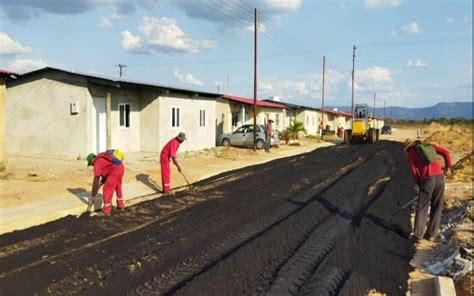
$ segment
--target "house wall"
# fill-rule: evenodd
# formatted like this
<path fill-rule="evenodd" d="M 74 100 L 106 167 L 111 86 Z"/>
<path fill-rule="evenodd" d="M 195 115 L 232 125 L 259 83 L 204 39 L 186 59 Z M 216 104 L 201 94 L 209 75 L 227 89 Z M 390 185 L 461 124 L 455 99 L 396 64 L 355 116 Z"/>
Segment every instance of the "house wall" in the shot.
<path fill-rule="evenodd" d="M 284 124 L 283 119 L 283 109 L 268 107 L 264 107 L 258 106 L 257 109 L 257 124 L 266 124 L 266 123 L 268 119 L 272 119 L 274 121 L 273 124 L 273 129 L 276 131 L 282 131 L 283 129 Z M 253 123 L 253 118 L 252 116 L 252 121 L 249 123 Z M 277 120 L 277 116 L 278 118 L 278 123 Z"/>
<path fill-rule="evenodd" d="M 232 112 L 231 107 L 228 100 L 220 98 L 219 98 L 217 99 L 216 100 L 216 124 L 215 122 L 216 130 L 216 140 L 221 134 L 228 133 L 229 133 L 233 131 L 232 120 Z"/>
<path fill-rule="evenodd" d="M 160 137 L 159 141 L 160 151 L 165 144 L 180 132 L 185 132 L 187 139 L 180 147 L 179 152 L 215 147 L 216 137 L 216 130 L 215 126 L 216 120 L 216 106 L 215 99 L 203 97 L 190 97 L 186 95 L 176 94 L 168 94 L 159 98 L 159 115 Z M 180 107 L 180 128 L 172 127 L 171 122 L 172 115 L 171 113 L 172 107 Z M 199 127 L 199 118 L 201 109 L 206 110 L 205 127 Z"/>
<path fill-rule="evenodd" d="M 6 121 L 5 117 L 6 113 L 6 101 L 5 103 L 6 97 L 6 85 L 5 87 L 6 80 L 4 76 L 0 75 L 0 172 L 1 172 L 6 169 L 5 168 L 5 148 L 6 126 Z"/>
<path fill-rule="evenodd" d="M 122 87 L 118 88 L 109 86 L 98 85 L 90 83 L 89 86 L 89 90 L 92 97 L 90 102 L 91 106 L 93 97 L 106 97 L 107 92 L 110 92 L 111 96 L 111 142 L 112 148 L 118 149 L 124 152 L 139 152 L 141 149 L 140 125 L 141 121 L 140 114 L 140 102 L 137 88 L 130 88 Z M 119 104 L 130 104 L 130 127 L 120 127 L 119 122 L 120 117 L 119 110 Z M 89 120 L 92 120 L 92 112 L 90 118 Z M 93 148 L 93 143 L 90 147 Z"/>
<path fill-rule="evenodd" d="M 160 92 L 147 89 L 139 89 L 140 107 L 140 141 L 141 151 L 150 152 L 160 152 L 160 145 L 159 136 L 160 132 L 159 113 L 159 96 Z"/>
<path fill-rule="evenodd" d="M 284 123 L 286 129 L 294 119 L 297 119 L 298 111 L 298 110 L 294 108 L 290 108 L 285 110 L 285 118 Z"/>
<path fill-rule="evenodd" d="M 88 93 L 84 79 L 76 79 L 67 83 L 63 83 L 67 78 L 63 75 L 59 75 L 51 73 L 42 78 L 33 76 L 18 82 L 14 81 L 8 84 L 8 91 L 9 97 L 7 102 L 6 143 L 6 153 L 72 156 L 84 156 L 89 149 L 88 142 Z M 79 105 L 78 114 L 71 114 L 70 103 L 75 103 Z"/>
<path fill-rule="evenodd" d="M 317 134 L 320 116 L 316 110 L 305 109 L 301 109 L 304 110 L 300 112 L 298 116 L 297 115 L 298 120 L 303 122 L 308 135 L 315 135 Z"/>

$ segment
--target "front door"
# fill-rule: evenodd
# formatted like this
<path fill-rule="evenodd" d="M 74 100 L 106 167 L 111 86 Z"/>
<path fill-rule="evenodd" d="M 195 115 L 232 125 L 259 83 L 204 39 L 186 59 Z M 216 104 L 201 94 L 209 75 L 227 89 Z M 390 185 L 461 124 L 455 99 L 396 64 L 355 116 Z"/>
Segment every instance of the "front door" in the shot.
<path fill-rule="evenodd" d="M 102 152 L 106 150 L 106 118 L 105 101 L 105 97 L 94 97 L 93 99 L 92 126 L 93 130 L 92 132 L 94 153 L 98 153 Z"/>

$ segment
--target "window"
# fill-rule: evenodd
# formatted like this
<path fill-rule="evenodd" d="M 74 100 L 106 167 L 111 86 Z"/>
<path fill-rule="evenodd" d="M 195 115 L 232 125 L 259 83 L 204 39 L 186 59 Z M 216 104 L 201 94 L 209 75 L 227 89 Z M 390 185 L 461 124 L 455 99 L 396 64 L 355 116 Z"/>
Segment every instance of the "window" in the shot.
<path fill-rule="evenodd" d="M 315 119 L 316 118 L 312 117 L 312 126 L 316 125 L 315 124 Z"/>
<path fill-rule="evenodd" d="M 180 108 L 178 107 L 172 107 L 171 110 L 172 111 L 171 118 L 171 126 L 177 128 L 181 127 L 180 126 Z"/>
<path fill-rule="evenodd" d="M 119 126 L 122 127 L 129 128 L 130 126 L 130 104 L 119 104 Z"/>
<path fill-rule="evenodd" d="M 306 116 L 306 126 L 309 126 L 309 116 Z"/>
<path fill-rule="evenodd" d="M 275 117 L 275 125 L 277 128 L 280 124 L 280 114 L 276 114 Z"/>
<path fill-rule="evenodd" d="M 199 126 L 201 127 L 205 127 L 206 125 L 206 123 L 205 110 L 203 109 L 200 110 L 199 121 Z"/>
<path fill-rule="evenodd" d="M 239 113 L 235 112 L 233 113 L 232 114 L 232 126 L 234 127 L 238 125 L 238 114 Z"/>

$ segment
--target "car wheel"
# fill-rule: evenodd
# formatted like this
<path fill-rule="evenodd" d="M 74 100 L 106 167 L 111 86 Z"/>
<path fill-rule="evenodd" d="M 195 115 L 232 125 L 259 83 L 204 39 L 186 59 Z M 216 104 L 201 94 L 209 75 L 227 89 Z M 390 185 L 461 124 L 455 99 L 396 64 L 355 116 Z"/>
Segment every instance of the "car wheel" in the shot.
<path fill-rule="evenodd" d="M 262 139 L 258 139 L 260 140 L 257 140 L 256 145 L 257 149 L 263 149 L 265 144 L 263 140 Z"/>
<path fill-rule="evenodd" d="M 222 140 L 222 146 L 227 147 L 229 147 L 231 144 L 230 139 L 226 138 Z"/>

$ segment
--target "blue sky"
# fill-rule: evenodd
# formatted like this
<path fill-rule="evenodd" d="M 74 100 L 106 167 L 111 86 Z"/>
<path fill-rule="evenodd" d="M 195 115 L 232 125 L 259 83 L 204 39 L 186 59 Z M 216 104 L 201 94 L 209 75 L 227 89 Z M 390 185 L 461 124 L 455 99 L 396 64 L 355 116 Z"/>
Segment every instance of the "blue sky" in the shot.
<path fill-rule="evenodd" d="M 351 105 L 352 45 L 357 45 L 355 64 L 355 102 L 373 104 L 373 93 L 377 94 L 377 106 L 382 108 L 384 100 L 388 106 L 421 107 L 430 106 L 439 102 L 472 101 L 472 2 L 467 0 L 427 0 L 423 1 L 389 0 L 195 0 L 0 0 L 0 67 L 22 73 L 46 66 L 118 77 L 118 64 L 125 64 L 123 78 L 193 89 L 253 97 L 253 8 L 259 9 L 258 52 L 258 96 L 261 100 L 275 95 L 283 101 L 318 107 L 321 103 L 322 57 L 326 55 L 326 105 Z"/>

